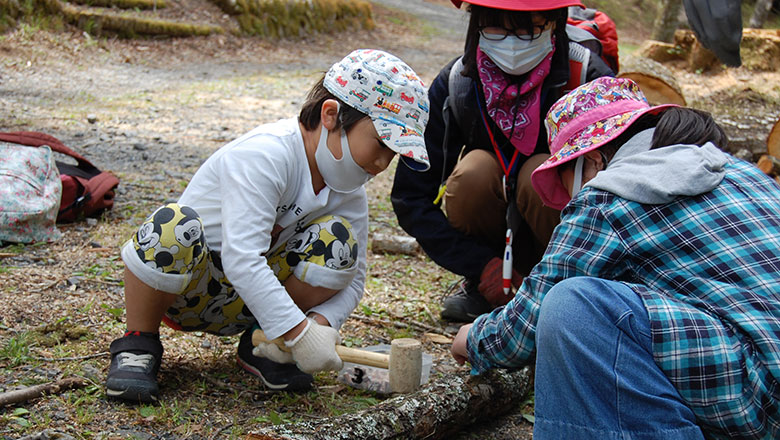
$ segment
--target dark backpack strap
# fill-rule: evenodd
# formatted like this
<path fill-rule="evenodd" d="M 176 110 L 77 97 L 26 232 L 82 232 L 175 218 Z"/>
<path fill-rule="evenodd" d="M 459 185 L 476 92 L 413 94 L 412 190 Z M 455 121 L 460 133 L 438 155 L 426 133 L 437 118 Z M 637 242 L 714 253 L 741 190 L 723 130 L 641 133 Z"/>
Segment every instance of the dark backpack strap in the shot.
<path fill-rule="evenodd" d="M 19 132 L 0 132 L 0 140 L 17 144 L 37 147 L 45 145 L 49 146 L 54 151 L 72 157 L 78 162 L 80 167 L 87 168 L 96 168 L 91 162 L 79 154 L 67 147 L 60 141 L 56 138 L 47 134 L 38 132 L 29 132 L 21 131 Z"/>

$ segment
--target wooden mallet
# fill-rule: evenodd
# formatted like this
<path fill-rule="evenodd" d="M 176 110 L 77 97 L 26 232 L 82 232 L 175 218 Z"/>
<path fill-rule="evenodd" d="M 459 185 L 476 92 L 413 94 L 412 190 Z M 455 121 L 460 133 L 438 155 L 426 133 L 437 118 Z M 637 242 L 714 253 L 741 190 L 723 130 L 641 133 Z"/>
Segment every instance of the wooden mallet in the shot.
<path fill-rule="evenodd" d="M 348 347 L 341 345 L 336 345 L 336 352 L 343 361 L 363 365 L 387 369 L 389 373 L 390 388 L 393 393 L 405 393 L 412 392 L 419 388 L 422 374 L 422 349 L 420 341 L 410 338 L 401 338 L 391 341 L 391 350 L 389 355 L 375 352 Z M 261 329 L 256 329 L 252 335 L 252 342 L 254 346 L 269 342 L 275 344 L 283 351 L 290 351 L 281 338 L 269 341 Z"/>

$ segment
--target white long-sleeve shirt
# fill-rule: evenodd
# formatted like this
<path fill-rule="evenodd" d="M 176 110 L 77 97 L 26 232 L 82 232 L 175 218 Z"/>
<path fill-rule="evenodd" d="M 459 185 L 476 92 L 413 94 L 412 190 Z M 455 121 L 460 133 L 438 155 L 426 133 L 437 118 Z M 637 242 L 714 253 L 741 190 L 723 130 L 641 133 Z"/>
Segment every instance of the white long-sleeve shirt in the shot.
<path fill-rule="evenodd" d="M 271 250 L 272 232 L 279 234 L 273 248 L 285 245 L 296 229 L 323 215 L 340 215 L 350 222 L 358 243 L 357 272 L 350 285 L 322 304 L 309 310 L 324 316 L 334 328 L 339 328 L 361 299 L 365 283 L 368 212 L 366 194 L 363 188 L 347 194 L 331 191 L 327 186 L 316 195 L 313 190 L 311 174 L 298 121 L 294 118 L 260 126 L 221 148 L 205 161 L 195 174 L 179 200 L 180 204 L 190 206 L 198 212 L 202 220 L 209 249 L 220 252 L 225 274 L 270 339 L 278 337 L 291 329 L 305 318 L 303 312 L 296 306 L 267 263 L 265 256 Z"/>

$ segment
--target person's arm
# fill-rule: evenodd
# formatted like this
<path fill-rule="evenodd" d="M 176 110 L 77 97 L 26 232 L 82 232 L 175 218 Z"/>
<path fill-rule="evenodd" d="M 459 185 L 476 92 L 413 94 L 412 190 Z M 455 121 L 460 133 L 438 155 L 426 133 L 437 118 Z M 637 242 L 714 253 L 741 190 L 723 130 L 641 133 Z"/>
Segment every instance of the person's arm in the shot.
<path fill-rule="evenodd" d="M 366 278 L 368 229 L 368 217 L 367 202 L 364 191 L 350 200 L 347 205 L 342 207 L 343 211 L 336 213 L 347 219 L 351 224 L 358 243 L 357 269 L 354 277 L 349 285 L 321 304 L 313 307 L 309 310 L 309 314 L 315 313 L 321 315 L 333 327 L 338 329 L 354 310 L 357 306 L 363 295 Z"/>
<path fill-rule="evenodd" d="M 625 270 L 622 263 L 625 252 L 620 239 L 597 208 L 589 208 L 579 204 L 570 204 L 562 213 L 562 222 L 555 230 L 549 246 L 542 260 L 525 280 L 514 298 L 504 307 L 477 318 L 468 332 L 467 341 L 468 358 L 472 367 L 471 374 L 479 374 L 496 367 L 519 368 L 528 362 L 535 350 L 535 332 L 540 306 L 545 295 L 558 281 L 577 276 L 593 276 L 608 279 L 617 279 Z"/>
<path fill-rule="evenodd" d="M 295 304 L 268 265 L 264 255 L 270 248 L 271 232 L 276 220 L 276 209 L 292 174 L 289 170 L 290 157 L 281 150 L 268 147 L 258 148 L 255 142 L 263 142 L 261 138 L 247 140 L 227 153 L 218 164 L 222 203 L 222 245 L 221 256 L 225 275 L 259 323 L 269 339 L 274 339 L 305 323 L 305 315 Z"/>
<path fill-rule="evenodd" d="M 397 166 L 391 196 L 392 204 L 400 226 L 410 235 L 416 239 L 429 257 L 440 266 L 452 272 L 471 278 L 478 278 L 485 264 L 497 254 L 483 242 L 464 234 L 451 226 L 440 207 L 433 203 L 437 196 L 442 178 L 442 169 L 445 160 L 443 146 L 445 127 L 442 111 L 443 102 L 448 95 L 448 81 L 449 69 L 445 67 L 429 87 L 429 97 L 431 108 L 429 121 L 426 127 L 425 136 L 426 145 L 430 161 L 430 169 L 424 172 L 415 171 L 406 166 L 402 156 Z M 449 175 L 457 162 L 463 143 L 457 124 L 452 116 L 450 131 L 451 131 L 446 160 L 447 172 L 445 178 Z"/>

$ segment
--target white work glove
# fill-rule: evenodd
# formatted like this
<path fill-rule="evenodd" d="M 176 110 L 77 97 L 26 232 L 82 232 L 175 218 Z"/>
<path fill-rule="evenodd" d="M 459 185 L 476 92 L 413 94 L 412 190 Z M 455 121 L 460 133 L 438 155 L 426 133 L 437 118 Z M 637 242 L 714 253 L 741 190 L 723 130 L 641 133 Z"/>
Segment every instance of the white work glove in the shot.
<path fill-rule="evenodd" d="M 291 364 L 295 363 L 292 353 L 284 351 L 278 346 L 276 344 L 269 342 L 261 342 L 253 348 L 252 353 L 254 356 L 266 358 L 277 363 L 286 363 Z"/>
<path fill-rule="evenodd" d="M 291 348 L 292 352 L 292 356 L 299 369 L 306 373 L 312 374 L 318 371 L 332 370 L 337 371 L 341 369 L 344 364 L 336 352 L 336 345 L 340 343 L 340 337 L 337 330 L 328 326 L 322 325 L 309 318 L 306 328 L 294 339 L 290 341 L 285 341 L 285 345 Z"/>

